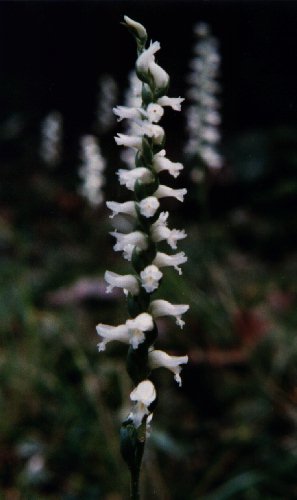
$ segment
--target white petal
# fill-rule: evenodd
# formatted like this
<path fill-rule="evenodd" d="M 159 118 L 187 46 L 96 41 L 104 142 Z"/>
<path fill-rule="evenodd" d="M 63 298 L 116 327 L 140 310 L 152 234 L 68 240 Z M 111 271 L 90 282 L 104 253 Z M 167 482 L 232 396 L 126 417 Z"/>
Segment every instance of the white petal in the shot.
<path fill-rule="evenodd" d="M 131 147 L 137 149 L 141 149 L 142 147 L 142 141 L 141 137 L 135 136 L 131 136 L 119 133 L 118 133 L 116 137 L 115 138 L 117 145 L 122 145 L 127 147 Z"/>
<path fill-rule="evenodd" d="M 181 379 L 180 374 L 182 367 L 179 365 L 188 363 L 188 356 L 169 356 L 166 352 L 159 350 L 152 350 L 149 354 L 149 364 L 152 369 L 160 367 L 164 367 L 168 369 L 174 373 L 174 378 L 181 387 Z"/>
<path fill-rule="evenodd" d="M 170 173 L 169 174 L 176 178 L 179 174 L 182 169 L 183 169 L 183 165 L 181 163 L 177 162 L 173 162 L 169 160 L 169 159 L 165 157 L 165 150 L 163 150 L 154 156 L 153 165 L 154 168 L 157 173 L 166 170 Z"/>
<path fill-rule="evenodd" d="M 138 203 L 139 208 L 141 215 L 148 218 L 154 216 L 160 205 L 160 204 L 157 198 L 153 196 L 148 196 L 150 197 L 145 198 Z"/>
<path fill-rule="evenodd" d="M 142 313 L 135 318 L 127 320 L 126 325 L 129 331 L 130 339 L 130 344 L 132 345 L 133 349 L 137 349 L 140 343 L 144 342 L 145 338 L 144 332 L 152 330 L 154 326 L 153 319 L 151 315 L 147 313 Z"/>
<path fill-rule="evenodd" d="M 144 183 L 152 182 L 153 178 L 152 174 L 150 170 L 144 167 L 139 167 L 131 170 L 119 169 L 117 172 L 118 178 L 119 176 L 119 181 L 121 185 L 125 185 L 129 190 L 134 190 L 134 186 L 136 181 L 138 180 Z"/>
<path fill-rule="evenodd" d="M 116 340 L 126 343 L 129 343 L 130 339 L 129 331 L 126 324 L 116 326 L 112 326 L 104 324 L 99 324 L 95 327 L 99 336 L 103 337 L 103 339 L 98 345 L 100 351 L 105 350 L 105 347 L 108 342 Z"/>
<path fill-rule="evenodd" d="M 120 121 L 124 119 L 141 119 L 142 115 L 138 108 L 134 107 L 120 106 L 118 106 L 113 108 L 113 113 L 118 117 L 118 121 Z"/>
<path fill-rule="evenodd" d="M 163 108 L 158 104 L 154 103 L 150 103 L 148 106 L 146 111 L 147 113 L 148 120 L 153 123 L 158 123 L 162 116 L 163 116 L 164 112 Z"/>
<path fill-rule="evenodd" d="M 151 61 L 149 65 L 149 71 L 153 77 L 155 85 L 158 89 L 163 89 L 167 87 L 169 82 L 169 76 L 165 70 L 162 67 L 155 63 L 155 61 Z"/>
<path fill-rule="evenodd" d="M 160 48 L 160 43 L 156 41 L 156 42 L 152 43 L 148 48 L 141 53 L 136 62 L 136 67 L 138 71 L 146 73 L 151 62 L 155 59 L 154 55 Z"/>
<path fill-rule="evenodd" d="M 146 291 L 147 293 L 151 293 L 152 292 L 158 288 L 160 279 L 162 278 L 163 274 L 158 268 L 156 265 L 153 264 L 148 266 L 142 271 L 141 271 L 140 275 L 142 286 Z"/>
<path fill-rule="evenodd" d="M 152 238 L 154 242 L 159 242 L 165 239 L 172 249 L 176 249 L 177 247 L 177 241 L 181 239 L 183 239 L 187 236 L 184 230 L 170 229 L 165 225 L 159 224 L 158 223 L 155 227 L 153 223 L 151 233 Z"/>
<path fill-rule="evenodd" d="M 178 326 L 183 327 L 184 323 L 181 319 L 181 315 L 185 313 L 189 309 L 189 305 L 181 304 L 172 304 L 165 300 L 153 300 L 150 305 L 150 309 L 151 313 L 154 318 L 162 316 L 172 316 L 176 318 L 176 322 Z"/>
<path fill-rule="evenodd" d="M 154 325 L 153 323 L 153 319 L 151 315 L 147 313 L 142 313 L 133 319 L 130 319 L 126 321 L 126 325 L 127 325 L 129 329 L 133 330 L 134 329 L 138 329 L 142 331 L 147 331 L 152 330 Z"/>
<path fill-rule="evenodd" d="M 147 33 L 145 27 L 141 24 L 137 22 L 125 15 L 124 18 L 125 21 L 127 25 L 128 26 L 134 30 L 135 30 L 140 39 L 144 39 L 147 37 Z"/>
<path fill-rule="evenodd" d="M 143 250 L 147 248 L 147 237 L 145 233 L 138 231 L 136 231 L 126 234 L 115 231 L 110 233 L 113 236 L 117 239 L 117 243 L 115 244 L 114 249 L 116 251 L 123 251 L 127 245 L 133 245 Z"/>
<path fill-rule="evenodd" d="M 112 218 L 120 213 L 126 214 L 131 216 L 136 217 L 137 213 L 136 214 L 135 204 L 133 201 L 129 201 L 122 203 L 120 203 L 112 201 L 107 201 L 106 204 L 109 209 L 113 212 L 110 218 Z"/>
<path fill-rule="evenodd" d="M 182 110 L 181 109 L 181 104 L 184 100 L 185 99 L 180 97 L 176 98 L 172 98 L 165 96 L 163 96 L 158 99 L 157 103 L 162 106 L 170 106 L 173 110 L 178 111 Z"/>
<path fill-rule="evenodd" d="M 143 120 L 143 121 L 137 124 L 135 124 L 135 129 L 139 135 L 145 135 L 153 139 L 154 144 L 161 144 L 164 138 L 165 133 L 163 128 L 162 127 L 147 120 Z"/>
<path fill-rule="evenodd" d="M 183 202 L 184 197 L 187 193 L 187 189 L 183 188 L 184 189 L 174 189 L 164 185 L 160 185 L 157 190 L 154 194 L 157 198 L 170 197 L 174 197 L 179 201 Z"/>
<path fill-rule="evenodd" d="M 137 387 L 132 391 L 130 395 L 130 399 L 135 402 L 135 404 L 128 418 L 132 419 L 135 426 L 137 428 L 141 425 L 143 418 L 148 414 L 147 422 L 150 422 L 149 417 L 150 417 L 148 408 L 152 402 L 156 399 L 156 391 L 151 381 L 146 380 L 139 383 Z"/>
<path fill-rule="evenodd" d="M 108 285 L 106 292 L 109 293 L 116 287 L 121 288 L 125 291 L 129 292 L 133 295 L 139 294 L 139 286 L 138 281 L 135 276 L 131 275 L 120 275 L 116 273 L 110 271 L 106 271 L 104 278 Z"/>
<path fill-rule="evenodd" d="M 131 400 L 136 402 L 140 402 L 147 406 L 149 406 L 156 398 L 156 392 L 155 388 L 153 384 L 150 380 L 145 380 L 141 382 L 140 382 L 136 388 L 131 392 L 130 397 Z"/>
<path fill-rule="evenodd" d="M 175 270 L 177 270 L 180 275 L 183 273 L 179 267 L 179 265 L 184 263 L 188 260 L 184 252 L 180 252 L 176 254 L 172 255 L 169 255 L 161 252 L 157 252 L 157 254 L 153 262 L 154 265 L 158 267 L 164 267 L 173 266 Z"/>

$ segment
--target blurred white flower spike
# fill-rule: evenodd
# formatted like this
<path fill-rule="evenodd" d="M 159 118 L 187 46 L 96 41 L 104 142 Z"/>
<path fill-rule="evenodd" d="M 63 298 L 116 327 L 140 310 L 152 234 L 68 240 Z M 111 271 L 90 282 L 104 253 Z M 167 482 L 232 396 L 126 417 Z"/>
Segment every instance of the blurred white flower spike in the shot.
<path fill-rule="evenodd" d="M 197 41 L 194 47 L 194 56 L 190 63 L 190 73 L 188 77 L 189 88 L 187 94 L 190 104 L 187 110 L 187 126 L 188 138 L 185 148 L 185 154 L 189 159 L 198 161 L 198 166 L 192 170 L 191 174 L 193 182 L 202 182 L 204 175 L 203 171 L 199 165 L 200 162 L 206 168 L 213 171 L 221 169 L 223 165 L 223 158 L 219 150 L 219 146 L 221 138 L 220 130 L 221 116 L 219 111 L 220 105 L 218 94 L 220 90 L 220 86 L 217 80 L 219 75 L 220 63 L 221 59 L 218 41 L 211 33 L 209 25 L 205 23 L 200 23 L 194 26 L 194 32 Z"/>
<path fill-rule="evenodd" d="M 79 170 L 79 174 L 82 180 L 82 184 L 80 187 L 80 192 L 87 200 L 92 207 L 96 207 L 102 204 L 104 197 L 102 189 L 105 183 L 104 172 L 106 163 L 103 157 L 98 143 L 95 137 L 91 135 L 86 135 L 81 138 L 81 152 L 82 164 Z"/>
<path fill-rule="evenodd" d="M 117 172 L 119 183 L 126 188 L 126 194 L 133 193 L 133 199 L 124 202 L 108 201 L 107 206 L 111 211 L 112 218 L 118 214 L 128 217 L 134 224 L 134 228 L 125 233 L 114 230 L 111 234 L 116 240 L 113 250 L 123 252 L 123 257 L 132 263 L 133 273 L 121 275 L 106 270 L 107 292 L 111 292 L 114 287 L 122 288 L 127 300 L 130 319 L 118 326 L 99 324 L 96 328 L 101 340 L 98 345 L 100 351 L 105 350 L 106 344 L 112 341 L 119 341 L 129 345 L 127 357 L 127 369 L 135 388 L 131 393 L 130 397 L 134 404 L 121 429 L 121 448 L 122 454 L 130 469 L 138 478 L 141 463 L 143 448 L 157 398 L 155 387 L 149 379 L 152 369 L 162 366 L 167 368 L 174 373 L 176 381 L 181 385 L 180 373 L 182 364 L 187 363 L 187 356 L 171 356 L 161 351 L 153 350 L 158 338 L 157 322 L 159 317 L 166 316 L 174 317 L 178 326 L 183 328 L 184 322 L 181 317 L 190 307 L 184 304 L 172 304 L 165 300 L 150 301 L 152 296 L 165 278 L 162 267 L 173 267 L 181 274 L 180 266 L 188 260 L 184 252 L 172 254 L 160 252 L 158 246 L 160 242 L 165 242 L 172 249 L 176 250 L 178 242 L 187 236 L 185 231 L 168 227 L 169 212 L 162 211 L 162 198 L 171 197 L 182 203 L 187 190 L 160 184 L 159 174 L 164 172 L 162 183 L 167 178 L 174 182 L 184 167 L 181 163 L 172 161 L 166 156 L 164 128 L 160 125 L 166 106 L 180 112 L 183 97 L 172 98 L 167 96 L 169 81 L 169 74 L 157 64 L 155 57 L 160 48 L 160 42 L 152 42 L 146 48 L 147 36 L 146 29 L 139 23 L 125 16 L 125 25 L 136 39 L 137 45 L 136 71 L 130 76 L 130 89 L 123 106 L 115 106 L 114 112 L 119 122 L 124 122 L 124 133 L 118 133 L 115 142 L 130 154 L 124 156 L 128 169 L 120 168 Z M 131 499 L 139 498 L 134 474 L 132 482 Z"/>
<path fill-rule="evenodd" d="M 118 88 L 117 84 L 115 80 L 111 75 L 105 74 L 100 77 L 99 81 L 99 85 L 97 103 L 97 128 L 99 134 L 104 134 L 108 132 L 114 128 L 116 121 L 113 112 L 113 108 L 117 100 L 118 94 Z"/>
<path fill-rule="evenodd" d="M 61 159 L 62 149 L 63 127 L 63 119 L 61 113 L 57 111 L 52 111 L 45 117 L 42 123 L 41 128 L 41 136 L 40 155 L 42 160 L 50 167 L 55 167 L 60 163 Z"/>

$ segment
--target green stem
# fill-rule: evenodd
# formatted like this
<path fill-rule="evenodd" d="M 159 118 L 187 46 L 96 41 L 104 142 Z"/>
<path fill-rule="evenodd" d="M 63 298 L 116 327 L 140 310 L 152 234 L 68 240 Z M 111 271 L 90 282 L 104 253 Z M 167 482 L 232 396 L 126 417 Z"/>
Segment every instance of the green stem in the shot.
<path fill-rule="evenodd" d="M 131 476 L 130 489 L 130 496 L 131 500 L 140 500 L 139 482 L 140 474 L 140 468 L 136 469 L 138 470 L 134 470 L 130 469 Z"/>

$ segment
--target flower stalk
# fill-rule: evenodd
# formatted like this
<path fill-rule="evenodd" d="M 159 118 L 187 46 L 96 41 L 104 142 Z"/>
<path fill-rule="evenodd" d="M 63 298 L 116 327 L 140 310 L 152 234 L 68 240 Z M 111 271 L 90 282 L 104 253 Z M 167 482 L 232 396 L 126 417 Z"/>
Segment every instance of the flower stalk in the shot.
<path fill-rule="evenodd" d="M 151 296 L 158 288 L 164 278 L 162 267 L 173 267 L 181 274 L 180 266 L 188 259 L 182 251 L 174 254 L 160 252 L 158 248 L 159 242 L 166 241 L 170 249 L 176 249 L 178 241 L 186 237 L 185 230 L 170 229 L 167 224 L 168 212 L 162 212 L 160 200 L 165 197 L 173 197 L 182 202 L 187 189 L 176 189 L 160 184 L 159 172 L 164 171 L 175 179 L 184 166 L 166 158 L 165 143 L 165 131 L 159 124 L 166 105 L 179 112 L 183 98 L 171 98 L 166 95 L 169 83 L 169 74 L 155 62 L 155 54 L 160 48 L 159 42 L 155 42 L 146 47 L 147 35 L 145 27 L 125 15 L 124 24 L 135 37 L 137 46 L 136 74 L 138 79 L 137 92 L 141 89 L 141 98 L 136 100 L 137 106 L 118 106 L 113 110 L 119 121 L 126 120 L 130 121 L 128 129 L 132 133 L 125 135 L 119 133 L 115 139 L 117 145 L 132 149 L 136 165 L 128 170 L 120 169 L 117 173 L 120 184 L 134 193 L 134 200 L 121 203 L 110 201 L 106 204 L 112 212 L 111 218 L 120 213 L 132 217 L 135 223 L 134 230 L 127 234 L 115 231 L 111 233 L 116 240 L 113 250 L 122 252 L 125 259 L 131 262 L 135 274 L 121 275 L 106 270 L 107 293 L 115 287 L 122 288 L 127 298 L 127 305 L 130 318 L 123 324 L 116 326 L 97 324 L 97 331 L 100 337 L 99 350 L 103 351 L 109 342 L 115 340 L 128 344 L 127 363 L 127 371 L 134 385 L 130 397 L 132 404 L 131 412 L 121 426 L 121 453 L 131 472 L 131 500 L 140 499 L 139 486 L 139 478 L 144 448 L 157 399 L 156 389 L 149 378 L 152 370 L 163 366 L 172 372 L 177 383 L 181 386 L 180 367 L 188 361 L 188 356 L 173 356 L 154 348 L 158 337 L 157 318 L 163 316 L 174 317 L 180 328 L 185 324 L 181 317 L 190 307 L 184 304 L 172 304 L 165 300 L 151 300 Z"/>

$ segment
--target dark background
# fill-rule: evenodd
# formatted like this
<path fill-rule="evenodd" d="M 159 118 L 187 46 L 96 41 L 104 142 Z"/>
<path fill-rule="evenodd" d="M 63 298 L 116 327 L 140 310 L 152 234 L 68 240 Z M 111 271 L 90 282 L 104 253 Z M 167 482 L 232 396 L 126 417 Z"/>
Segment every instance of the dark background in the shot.
<path fill-rule="evenodd" d="M 162 49 L 157 58 L 172 77 L 171 95 L 183 95 L 185 74 L 193 43 L 192 28 L 194 23 L 201 20 L 209 22 L 220 42 L 223 61 L 222 72 L 224 131 L 231 132 L 260 127 L 268 127 L 282 123 L 295 125 L 297 117 L 296 106 L 297 73 L 295 69 L 297 3 L 282 1 L 201 1 L 191 2 L 184 0 L 180 2 L 171 1 L 129 2 L 124 1 L 74 2 L 0 2 L 0 62 L 1 80 L 0 111 L 2 119 L 13 111 L 30 113 L 38 119 L 51 109 L 59 109 L 65 117 L 69 127 L 80 132 L 92 120 L 97 87 L 97 77 L 102 73 L 110 73 L 121 83 L 125 83 L 127 71 L 134 66 L 134 41 L 128 37 L 120 22 L 126 14 L 144 24 L 153 40 L 160 40 Z"/>

